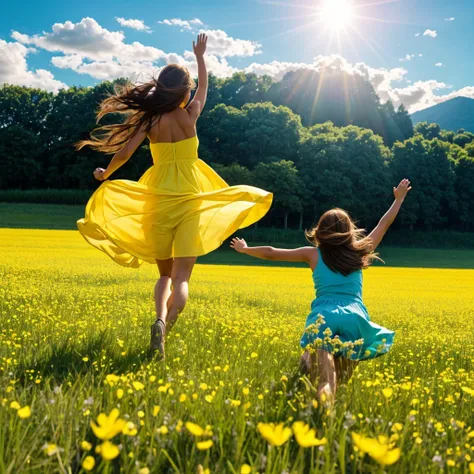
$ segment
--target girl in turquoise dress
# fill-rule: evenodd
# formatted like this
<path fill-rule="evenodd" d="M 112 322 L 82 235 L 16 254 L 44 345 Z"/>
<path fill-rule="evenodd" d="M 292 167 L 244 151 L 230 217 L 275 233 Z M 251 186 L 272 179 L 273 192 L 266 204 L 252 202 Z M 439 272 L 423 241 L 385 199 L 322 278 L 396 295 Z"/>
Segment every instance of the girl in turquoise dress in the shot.
<path fill-rule="evenodd" d="M 243 239 L 236 238 L 232 240 L 231 245 L 237 252 L 268 260 L 307 263 L 311 269 L 316 293 L 301 341 L 301 347 L 305 350 L 301 359 L 301 366 L 309 375 L 313 383 L 319 376 L 318 387 L 318 396 L 321 400 L 334 401 L 337 385 L 349 380 L 358 362 L 380 356 L 388 352 L 393 344 L 394 332 L 372 322 L 362 299 L 362 270 L 367 268 L 377 257 L 375 251 L 399 212 L 405 197 L 411 189 L 409 180 L 405 179 L 393 190 L 395 199 L 392 205 L 372 232 L 367 237 L 362 229 L 358 229 L 348 214 L 340 209 L 332 209 L 323 214 L 315 228 L 306 233 L 308 239 L 314 246 L 295 249 L 278 249 L 271 247 L 249 247 Z"/>

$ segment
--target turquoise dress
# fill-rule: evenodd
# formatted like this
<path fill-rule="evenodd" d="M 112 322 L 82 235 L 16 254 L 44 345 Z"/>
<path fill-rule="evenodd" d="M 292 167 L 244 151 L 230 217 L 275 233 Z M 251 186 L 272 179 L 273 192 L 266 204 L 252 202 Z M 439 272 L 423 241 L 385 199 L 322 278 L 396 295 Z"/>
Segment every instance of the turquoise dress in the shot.
<path fill-rule="evenodd" d="M 392 346 L 395 333 L 383 327 L 371 322 L 368 312 L 362 300 L 362 270 L 355 271 L 347 276 L 332 271 L 324 262 L 320 251 L 318 248 L 318 262 L 313 274 L 316 297 L 311 306 L 311 312 L 307 318 L 305 331 L 301 339 L 301 345 L 304 349 L 310 347 L 321 349 L 331 352 L 337 357 L 344 356 L 353 360 L 365 360 L 375 358 L 388 352 Z"/>

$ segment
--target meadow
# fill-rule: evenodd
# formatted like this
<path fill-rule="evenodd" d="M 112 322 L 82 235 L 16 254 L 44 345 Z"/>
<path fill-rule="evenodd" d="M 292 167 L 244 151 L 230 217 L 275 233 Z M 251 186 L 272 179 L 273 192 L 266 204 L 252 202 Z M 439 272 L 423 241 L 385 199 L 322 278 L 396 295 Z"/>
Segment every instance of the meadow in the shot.
<path fill-rule="evenodd" d="M 191 300 L 167 341 L 167 357 L 164 363 L 148 358 L 149 327 L 154 318 L 152 294 L 158 271 L 149 265 L 137 270 L 123 269 L 85 243 L 76 231 L 0 229 L 0 473 L 9 473 L 240 473 L 434 473 L 445 472 L 474 473 L 474 269 L 395 268 L 396 258 L 388 250 L 381 253 L 387 264 L 365 271 L 365 301 L 374 321 L 397 331 L 394 348 L 387 356 L 359 365 L 350 384 L 340 389 L 334 411 L 314 403 L 314 390 L 298 373 L 299 340 L 313 294 L 310 271 L 303 268 L 216 265 L 214 259 L 197 265 L 191 281 Z"/>

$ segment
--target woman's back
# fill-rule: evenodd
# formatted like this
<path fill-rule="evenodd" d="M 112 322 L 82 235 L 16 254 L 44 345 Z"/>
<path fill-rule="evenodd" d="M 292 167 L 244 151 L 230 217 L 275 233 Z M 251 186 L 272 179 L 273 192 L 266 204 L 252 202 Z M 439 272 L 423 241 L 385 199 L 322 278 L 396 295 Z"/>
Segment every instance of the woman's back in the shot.
<path fill-rule="evenodd" d="M 196 135 L 195 122 L 191 118 L 185 109 L 180 108 L 171 112 L 164 114 L 158 120 L 157 119 L 148 133 L 148 137 L 151 143 L 176 143 L 191 138 Z"/>

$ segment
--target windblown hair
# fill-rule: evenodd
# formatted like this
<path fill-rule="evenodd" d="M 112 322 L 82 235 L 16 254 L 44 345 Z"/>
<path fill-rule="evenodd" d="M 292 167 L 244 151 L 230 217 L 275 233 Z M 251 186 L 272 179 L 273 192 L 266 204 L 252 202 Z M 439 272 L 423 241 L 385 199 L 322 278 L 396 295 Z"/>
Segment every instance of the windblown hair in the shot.
<path fill-rule="evenodd" d="M 377 254 L 373 251 L 372 242 L 366 235 L 365 230 L 357 227 L 347 212 L 339 208 L 335 208 L 324 213 L 321 217 L 316 227 L 306 232 L 306 236 L 309 241 L 320 249 L 321 255 L 325 264 L 333 271 L 342 274 L 346 276 L 355 271 L 366 268 L 376 259 L 380 260 Z"/>
<path fill-rule="evenodd" d="M 106 115 L 112 113 L 126 114 L 127 116 L 123 122 L 99 127 L 92 132 L 90 138 L 79 142 L 75 145 L 78 150 L 88 145 L 99 151 L 109 154 L 114 154 L 122 149 L 125 144 L 138 133 L 142 126 L 146 126 L 147 133 L 156 119 L 160 119 L 162 115 L 179 107 L 195 84 L 187 69 L 179 65 L 174 64 L 164 67 L 157 78 L 147 83 L 138 85 L 128 84 L 120 88 L 116 88 L 115 94 L 111 95 L 102 102 L 97 113 L 97 123 Z"/>

